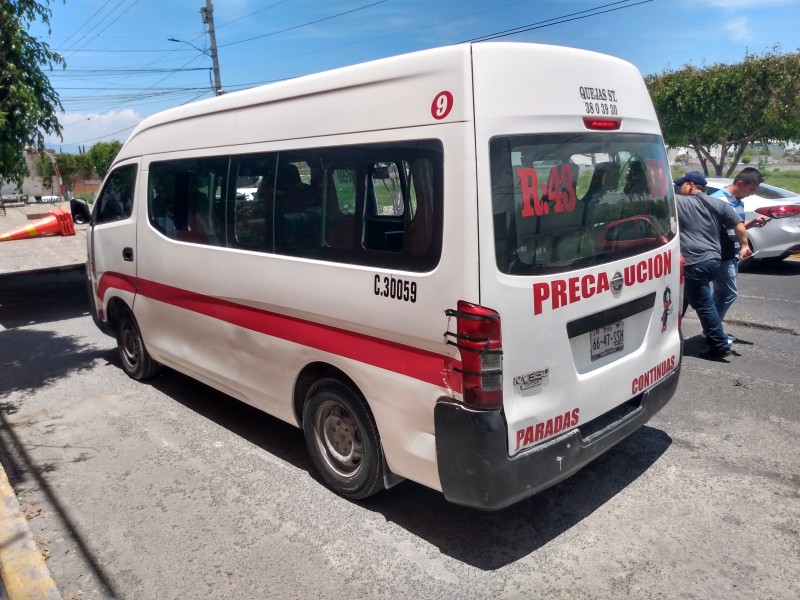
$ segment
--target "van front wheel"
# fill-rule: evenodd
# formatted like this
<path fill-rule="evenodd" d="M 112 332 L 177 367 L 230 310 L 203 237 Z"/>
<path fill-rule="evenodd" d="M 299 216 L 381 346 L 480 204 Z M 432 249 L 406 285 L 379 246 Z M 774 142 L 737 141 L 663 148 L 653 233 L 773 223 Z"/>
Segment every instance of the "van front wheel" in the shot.
<path fill-rule="evenodd" d="M 136 380 L 145 380 L 153 377 L 158 373 L 159 364 L 151 358 L 145 347 L 141 334 L 133 316 L 128 310 L 122 310 L 116 320 L 116 329 L 118 350 L 123 369 L 128 376 Z"/>
<path fill-rule="evenodd" d="M 335 379 L 323 379 L 313 385 L 307 394 L 303 412 L 303 429 L 313 464 L 327 486 L 343 497 L 353 500 L 363 499 L 373 495 L 383 489 L 383 459 L 377 429 L 363 399 L 348 386 Z"/>

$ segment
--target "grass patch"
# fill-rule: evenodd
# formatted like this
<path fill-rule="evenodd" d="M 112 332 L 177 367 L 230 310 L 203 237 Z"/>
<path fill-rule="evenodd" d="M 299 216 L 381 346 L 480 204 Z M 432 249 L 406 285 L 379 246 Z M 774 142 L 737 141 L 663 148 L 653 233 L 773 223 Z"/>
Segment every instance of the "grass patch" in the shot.
<path fill-rule="evenodd" d="M 800 171 L 767 170 L 765 174 L 765 182 L 769 184 L 789 190 L 794 192 L 800 194 Z"/>
<path fill-rule="evenodd" d="M 777 169 L 767 169 L 762 171 L 766 183 L 778 187 L 800 194 L 800 171 Z M 695 165 L 671 165 L 672 180 L 680 178 L 688 171 L 692 170 L 696 170 L 702 173 L 702 167 Z M 735 172 L 737 173 L 746 165 L 739 165 Z M 717 176 L 710 173 L 707 177 L 712 178 Z"/>

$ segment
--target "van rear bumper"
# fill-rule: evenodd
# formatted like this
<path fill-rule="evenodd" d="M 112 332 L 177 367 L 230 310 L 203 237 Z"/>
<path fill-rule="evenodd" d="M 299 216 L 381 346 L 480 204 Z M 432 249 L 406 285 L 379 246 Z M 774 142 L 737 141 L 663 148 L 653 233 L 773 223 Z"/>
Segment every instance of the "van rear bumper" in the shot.
<path fill-rule="evenodd" d="M 680 361 L 677 368 L 654 386 L 625 403 L 631 409 L 618 416 L 617 409 L 550 441 L 509 458 L 507 447 L 506 423 L 502 411 L 486 411 L 474 410 L 452 402 L 439 402 L 434 409 L 438 469 L 442 491 L 449 502 L 486 510 L 501 509 L 541 491 L 568 477 L 635 431 L 666 405 L 674 394 L 679 380 Z M 591 426 L 600 423 L 600 429 Z"/>

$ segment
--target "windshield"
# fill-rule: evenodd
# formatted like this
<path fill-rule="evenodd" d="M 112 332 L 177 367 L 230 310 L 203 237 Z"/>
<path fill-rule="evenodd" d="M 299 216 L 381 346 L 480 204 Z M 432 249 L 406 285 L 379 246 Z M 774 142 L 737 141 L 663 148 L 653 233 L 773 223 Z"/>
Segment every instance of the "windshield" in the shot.
<path fill-rule="evenodd" d="M 608 262 L 657 248 L 669 242 L 676 234 L 675 204 L 666 156 L 660 137 L 652 135 L 588 132 L 575 134 L 551 134 L 497 137 L 491 141 L 492 194 L 497 266 L 502 273 L 520 275 L 532 275 L 562 272 Z"/>

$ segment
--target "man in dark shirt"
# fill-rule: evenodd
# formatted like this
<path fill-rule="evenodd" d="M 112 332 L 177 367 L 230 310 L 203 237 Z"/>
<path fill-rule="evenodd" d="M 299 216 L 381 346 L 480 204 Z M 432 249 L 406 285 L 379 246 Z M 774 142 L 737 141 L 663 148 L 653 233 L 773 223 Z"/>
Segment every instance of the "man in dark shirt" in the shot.
<path fill-rule="evenodd" d="M 676 200 L 680 233 L 681 252 L 684 258 L 685 298 L 689 305 L 695 309 L 709 344 L 709 351 L 700 356 L 717 360 L 729 355 L 730 350 L 727 338 L 723 331 L 722 323 L 714 303 L 710 284 L 717 276 L 721 267 L 720 238 L 720 225 L 733 230 L 740 245 L 739 258 L 743 260 L 752 254 L 744 225 L 741 219 L 727 202 L 705 195 L 706 178 L 700 173 L 692 170 L 674 183 L 678 192 Z"/>

